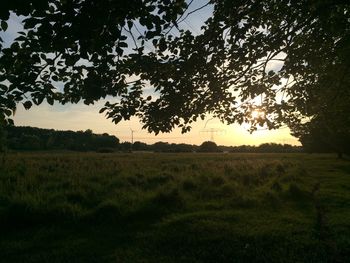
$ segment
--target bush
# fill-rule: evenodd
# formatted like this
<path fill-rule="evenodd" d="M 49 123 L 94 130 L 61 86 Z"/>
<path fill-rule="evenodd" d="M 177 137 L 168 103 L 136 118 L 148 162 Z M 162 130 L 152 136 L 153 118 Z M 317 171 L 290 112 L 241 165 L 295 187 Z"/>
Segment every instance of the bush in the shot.
<path fill-rule="evenodd" d="M 205 141 L 207 142 L 203 142 L 199 147 L 198 152 L 220 152 L 220 150 L 216 144 L 215 142 L 209 141 Z"/>

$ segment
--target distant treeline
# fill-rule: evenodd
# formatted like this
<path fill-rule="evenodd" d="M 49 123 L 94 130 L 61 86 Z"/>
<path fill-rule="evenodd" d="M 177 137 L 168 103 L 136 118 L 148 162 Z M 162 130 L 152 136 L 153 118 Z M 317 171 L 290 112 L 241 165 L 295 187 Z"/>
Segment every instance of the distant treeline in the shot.
<path fill-rule="evenodd" d="M 30 127 L 24 127 L 8 126 L 5 128 L 6 136 L 6 145 L 8 149 L 15 150 L 62 150 L 85 151 L 96 151 L 105 148 L 117 148 L 119 144 L 119 139 L 116 137 L 106 133 L 102 134 L 94 134 L 91 130 L 81 131 L 59 131 L 51 129 L 45 129 Z"/>
<path fill-rule="evenodd" d="M 124 142 L 119 145 L 119 150 L 124 151 L 132 150 L 133 151 L 143 151 L 162 152 L 166 153 L 189 152 L 226 152 L 267 153 L 291 153 L 302 152 L 303 150 L 301 146 L 294 146 L 287 144 L 265 143 L 258 146 L 251 146 L 247 145 L 237 146 L 219 146 L 212 142 L 208 141 L 204 142 L 200 145 L 194 145 L 182 143 L 179 144 L 163 142 L 157 142 L 153 144 L 148 144 L 138 141 L 137 141 L 132 144 L 129 142 Z"/>
<path fill-rule="evenodd" d="M 256 146 L 243 145 L 241 146 L 218 146 L 212 141 L 203 142 L 200 146 L 182 143 L 179 144 L 163 142 L 157 142 L 153 144 L 148 144 L 138 141 L 133 143 L 127 142 L 120 143 L 119 139 L 115 136 L 106 133 L 102 134 L 94 134 L 91 130 L 81 131 L 59 131 L 52 129 L 45 129 L 30 127 L 7 126 L 5 129 L 5 146 L 8 150 L 23 151 L 50 150 L 94 151 L 104 152 L 123 151 L 140 151 L 163 152 L 175 153 L 180 152 L 241 152 L 262 153 L 275 152 L 279 153 L 302 152 L 302 147 L 285 144 L 267 143 Z"/>
<path fill-rule="evenodd" d="M 295 146 L 288 144 L 267 143 L 263 143 L 262 145 L 256 146 L 245 145 L 237 146 L 231 146 L 229 147 L 221 146 L 222 149 L 225 149 L 225 151 L 234 152 L 246 152 L 267 153 L 271 152 L 276 153 L 285 153 L 302 152 L 303 148 L 300 146 Z"/>

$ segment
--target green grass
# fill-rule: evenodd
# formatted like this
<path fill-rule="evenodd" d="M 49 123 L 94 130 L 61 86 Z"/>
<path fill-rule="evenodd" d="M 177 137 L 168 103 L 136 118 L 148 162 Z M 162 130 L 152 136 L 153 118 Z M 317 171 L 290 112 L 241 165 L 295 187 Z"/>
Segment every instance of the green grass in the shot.
<path fill-rule="evenodd" d="M 153 154 L 39 153 L 13 153 L 6 156 L 0 164 L 0 262 L 309 262 L 345 262 L 350 256 L 350 162 L 339 160 L 330 155 L 284 154 Z"/>

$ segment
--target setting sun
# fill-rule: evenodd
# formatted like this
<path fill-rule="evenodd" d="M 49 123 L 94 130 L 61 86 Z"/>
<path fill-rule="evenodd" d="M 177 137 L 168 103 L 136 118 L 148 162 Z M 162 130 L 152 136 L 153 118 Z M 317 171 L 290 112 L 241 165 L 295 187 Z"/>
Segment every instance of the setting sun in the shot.
<path fill-rule="evenodd" d="M 254 120 L 260 119 L 264 119 L 265 117 L 265 113 L 264 111 L 259 109 L 254 109 L 256 110 L 253 110 L 251 114 L 251 118 Z"/>

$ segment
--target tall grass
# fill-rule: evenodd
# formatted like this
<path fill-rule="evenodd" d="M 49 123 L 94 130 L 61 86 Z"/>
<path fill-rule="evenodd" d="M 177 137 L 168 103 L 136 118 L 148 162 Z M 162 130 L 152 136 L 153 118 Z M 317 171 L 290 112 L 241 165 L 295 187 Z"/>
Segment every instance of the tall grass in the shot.
<path fill-rule="evenodd" d="M 245 263 L 260 259 L 264 262 L 279 262 L 278 257 L 283 257 L 283 262 L 308 261 L 307 258 L 321 262 L 336 259 L 343 260 L 348 254 L 349 230 L 343 231 L 350 224 L 341 215 L 350 219 L 349 207 L 343 205 L 350 200 L 350 194 L 341 185 L 350 185 L 350 177 L 346 176 L 345 161 L 313 157 L 299 154 L 276 155 L 250 154 L 243 155 L 235 154 L 184 154 L 112 154 L 78 153 L 24 153 L 20 154 L 9 154 L 0 169 L 0 228 L 6 235 L 0 239 L 0 246 L 5 246 L 7 253 L 13 253 L 18 245 L 24 256 L 9 256 L 8 262 L 20 262 L 27 253 L 50 258 L 50 251 L 35 250 L 49 238 L 48 244 L 58 245 L 58 240 L 53 239 L 52 235 L 69 232 L 69 239 L 61 238 L 60 242 L 65 241 L 86 252 L 88 248 L 100 255 L 107 253 L 110 257 L 105 258 L 100 262 L 113 262 L 115 256 L 125 262 L 141 262 L 143 257 L 150 261 L 177 262 L 175 259 L 181 251 L 183 262 L 229 262 L 234 257 L 240 257 Z M 75 244 L 91 230 L 91 226 L 97 228 L 107 236 L 108 243 L 96 233 L 86 245 Z M 33 241 L 32 245 L 25 242 L 26 238 L 12 238 L 19 229 L 28 235 L 42 231 L 44 238 Z M 325 256 L 315 245 L 336 244 L 331 254 Z M 79 252 L 71 252 L 75 262 L 85 262 L 86 257 L 79 256 Z M 67 250 L 63 250 L 56 255 L 64 261 Z M 327 228 L 327 236 L 314 234 Z M 138 239 L 139 234 L 150 241 L 145 243 Z M 335 172 L 332 176 L 327 172 L 329 167 Z M 150 251 L 164 248 L 164 253 Z M 116 240 L 125 238 L 122 246 Z M 130 257 L 130 261 L 124 258 L 126 252 Z M 102 242 L 106 242 L 105 247 L 98 246 Z M 86 261 L 93 262 L 92 257 Z M 328 250 L 333 246 L 327 245 Z"/>

